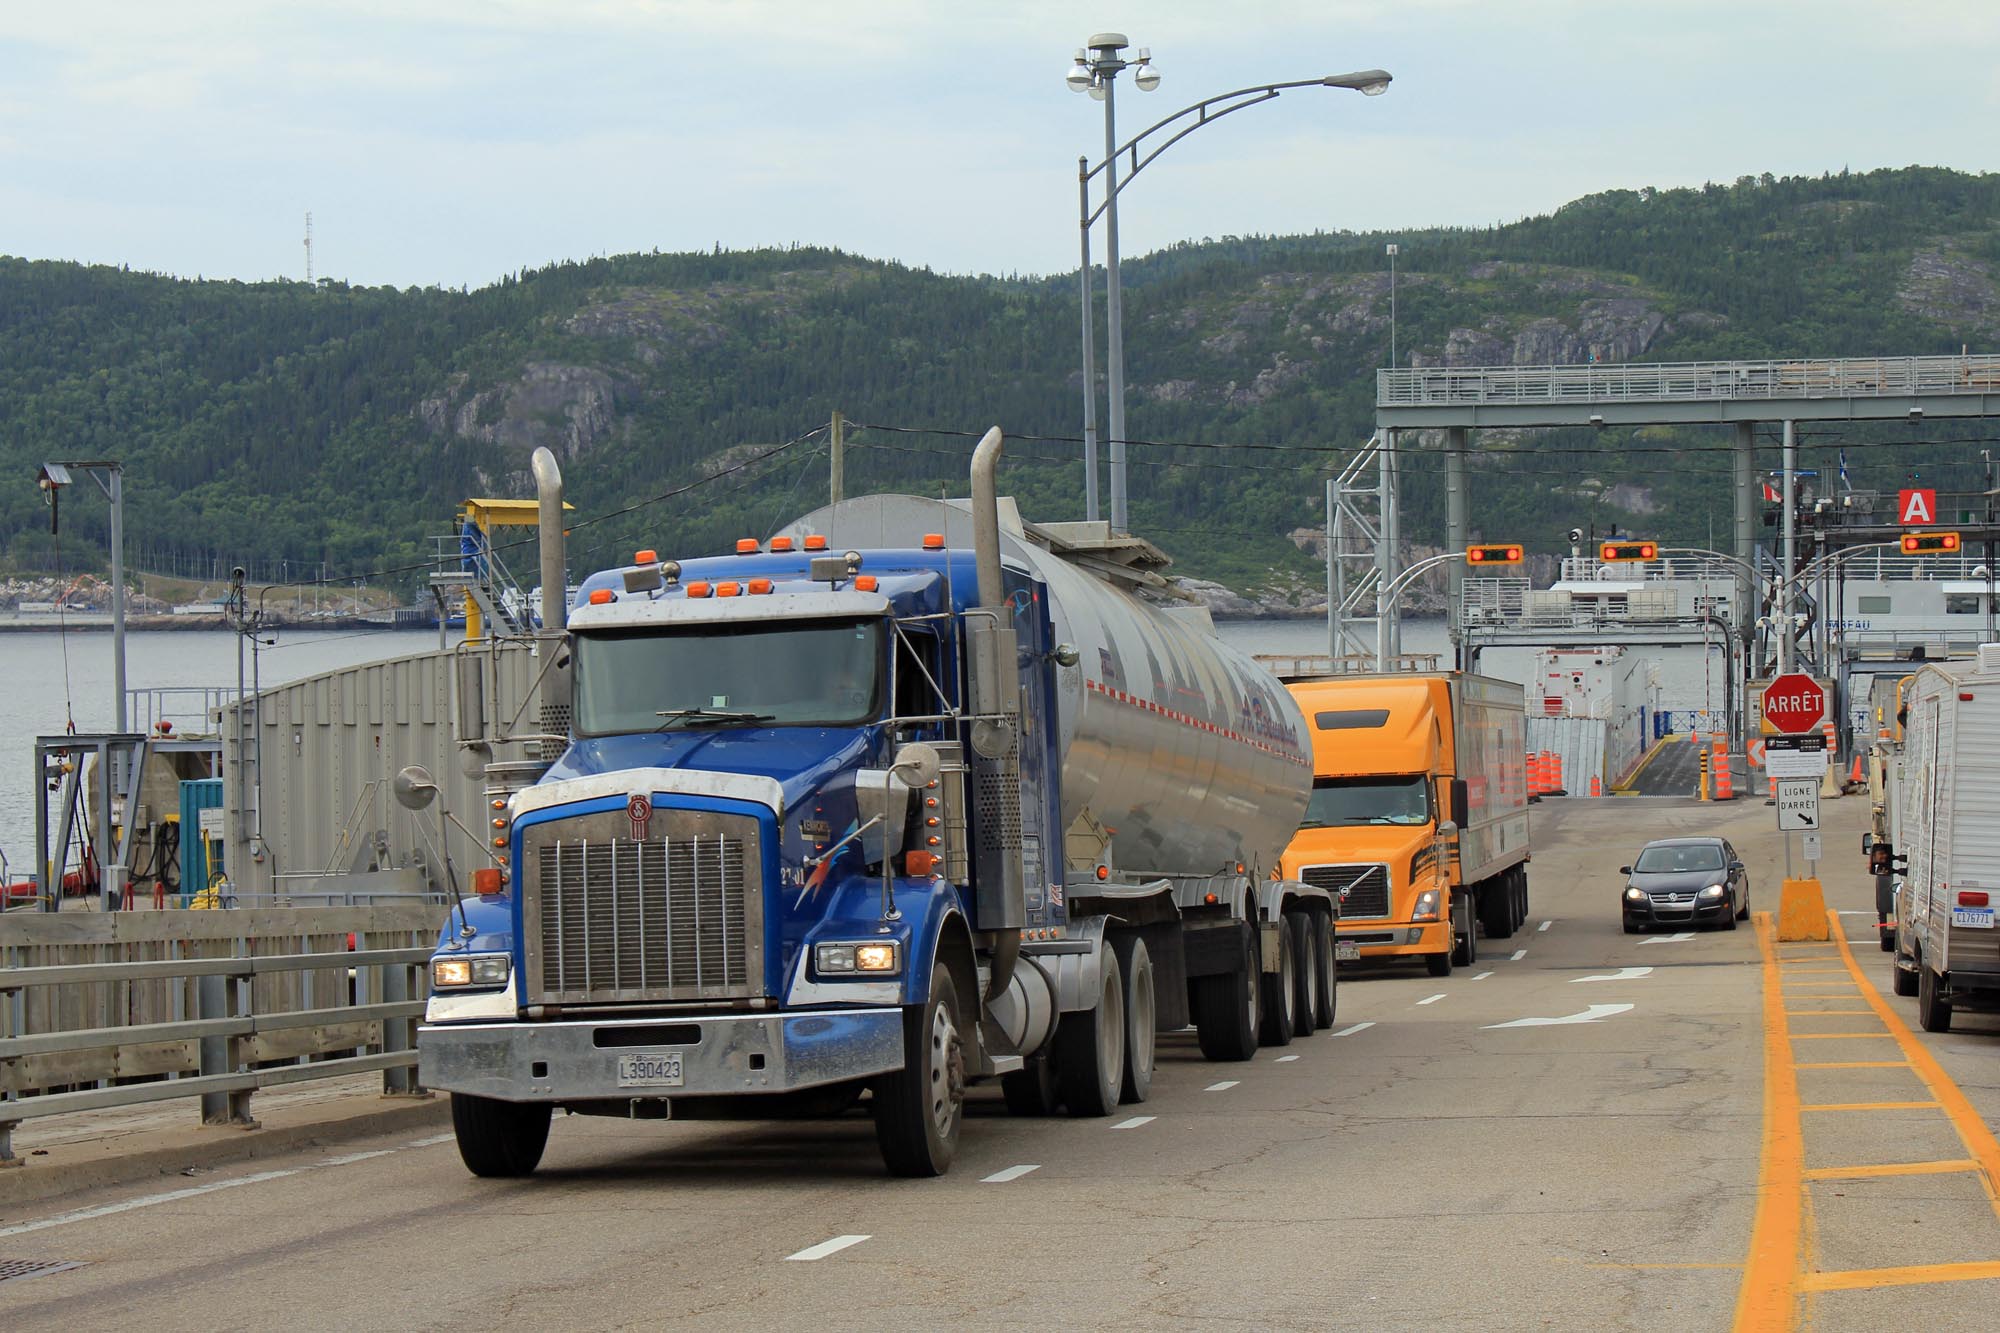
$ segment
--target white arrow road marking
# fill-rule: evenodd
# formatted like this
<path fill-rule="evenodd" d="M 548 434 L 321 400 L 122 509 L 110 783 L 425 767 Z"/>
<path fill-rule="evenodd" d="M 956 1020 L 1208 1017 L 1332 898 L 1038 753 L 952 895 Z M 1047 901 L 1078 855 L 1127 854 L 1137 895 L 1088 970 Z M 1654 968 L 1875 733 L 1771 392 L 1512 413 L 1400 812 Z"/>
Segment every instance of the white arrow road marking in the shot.
<path fill-rule="evenodd" d="M 1330 1035 L 1336 1038 L 1349 1037 L 1375 1025 L 1372 1021 L 1352 1025 Z"/>
<path fill-rule="evenodd" d="M 1526 956 L 1527 951 L 1525 948 L 1515 951 L 1510 957 L 1510 961 L 1519 961 Z"/>
<path fill-rule="evenodd" d="M 1112 1130 L 1126 1130 L 1135 1129 L 1151 1122 L 1157 1117 L 1146 1115 L 1132 1117 L 1111 1126 Z"/>
<path fill-rule="evenodd" d="M 1537 928 L 1538 932 L 1547 932 L 1553 924 L 1553 920 L 1543 920 Z"/>
<path fill-rule="evenodd" d="M 1014 1165 L 983 1178 L 981 1183 L 1006 1183 L 1020 1178 L 1038 1169 L 1040 1164 Z"/>
<path fill-rule="evenodd" d="M 1635 1009 L 1635 1005 L 1628 1003 L 1618 1004 L 1591 1004 L 1585 1012 L 1561 1017 L 1531 1017 L 1498 1024 L 1484 1025 L 1488 1029 L 1513 1028 L 1590 1023 Z"/>
<path fill-rule="evenodd" d="M 1484 971 L 1470 978 L 1471 981 L 1477 981 L 1485 979 L 1494 974 L 1490 971 Z"/>
<path fill-rule="evenodd" d="M 1651 974 L 1654 969 L 1648 966 L 1629 966 L 1620 968 L 1616 973 L 1595 974 L 1571 979 L 1571 984 L 1583 982 L 1611 982 L 1637 979 Z"/>
<path fill-rule="evenodd" d="M 1446 997 L 1446 993 L 1438 993 L 1415 1002 L 1419 1006 L 1431 1004 Z"/>
<path fill-rule="evenodd" d="M 807 1262 L 816 1261 L 870 1239 L 870 1235 L 841 1235 L 799 1251 L 786 1257 L 786 1261 L 798 1261 Z"/>
<path fill-rule="evenodd" d="M 1675 942 L 1684 942 L 1696 938 L 1695 933 L 1691 932 L 1678 932 L 1673 934 L 1662 936 L 1653 936 L 1641 941 L 1642 945 L 1657 944 Z"/>

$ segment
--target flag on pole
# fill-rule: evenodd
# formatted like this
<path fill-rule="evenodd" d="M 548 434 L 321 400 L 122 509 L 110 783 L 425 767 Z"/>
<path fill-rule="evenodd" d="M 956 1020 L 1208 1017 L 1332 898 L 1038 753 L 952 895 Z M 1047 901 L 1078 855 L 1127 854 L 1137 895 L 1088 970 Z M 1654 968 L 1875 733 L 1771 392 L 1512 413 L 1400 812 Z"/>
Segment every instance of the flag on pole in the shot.
<path fill-rule="evenodd" d="M 1777 503 L 1782 501 L 1782 496 L 1779 490 L 1767 480 L 1762 483 L 1762 499 L 1768 503 Z"/>
<path fill-rule="evenodd" d="M 1839 452 L 1839 478 L 1843 492 L 1852 490 L 1849 478 L 1847 463 L 1844 450 Z"/>

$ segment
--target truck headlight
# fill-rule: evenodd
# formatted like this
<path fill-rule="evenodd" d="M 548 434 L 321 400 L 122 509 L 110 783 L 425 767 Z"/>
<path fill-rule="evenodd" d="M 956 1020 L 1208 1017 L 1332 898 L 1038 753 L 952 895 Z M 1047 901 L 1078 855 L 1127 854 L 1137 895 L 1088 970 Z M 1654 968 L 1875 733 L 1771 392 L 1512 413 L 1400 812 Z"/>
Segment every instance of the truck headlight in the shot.
<path fill-rule="evenodd" d="M 1424 890 L 1418 896 L 1412 917 L 1412 921 L 1436 921 L 1439 917 L 1439 890 Z"/>
<path fill-rule="evenodd" d="M 1624 894 L 1626 900 L 1632 902 L 1645 902 L 1648 896 L 1645 891 L 1635 886 L 1628 886 Z"/>
<path fill-rule="evenodd" d="M 506 955 L 480 955 L 433 959 L 433 990 L 505 987 L 510 976 L 510 958 Z"/>
<path fill-rule="evenodd" d="M 820 943 L 815 946 L 815 970 L 823 975 L 862 973 L 894 973 L 900 969 L 899 944 L 894 941 Z"/>

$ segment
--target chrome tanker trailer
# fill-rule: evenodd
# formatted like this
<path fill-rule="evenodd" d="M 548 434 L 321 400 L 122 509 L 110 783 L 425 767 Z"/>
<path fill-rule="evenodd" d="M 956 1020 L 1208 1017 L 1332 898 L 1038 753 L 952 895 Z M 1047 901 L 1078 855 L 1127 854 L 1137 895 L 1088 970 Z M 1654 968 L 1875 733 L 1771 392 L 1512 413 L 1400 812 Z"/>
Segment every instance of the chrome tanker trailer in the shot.
<path fill-rule="evenodd" d="M 583 582 L 562 636 L 543 645 L 569 690 L 569 745 L 538 780 L 505 800 L 506 867 L 442 931 L 420 1045 L 424 1083 L 449 1092 L 465 1163 L 480 1175 L 525 1175 L 539 1162 L 554 1106 L 576 1113 L 687 1118 L 840 1113 L 867 1096 L 885 1159 L 898 1174 L 937 1175 L 952 1161 L 967 1082 L 998 1077 L 1015 1112 L 1099 1115 L 1148 1095 L 1156 1033 L 1193 1024 L 1210 1059 L 1239 1059 L 1333 1021 L 1333 900 L 1323 891 L 1275 877 L 1311 790 L 1311 744 L 1301 712 L 1277 680 L 1215 638 L 1201 608 L 1174 602 L 1157 549 L 1094 524 L 1030 526 L 996 492 L 997 430 L 975 452 L 970 503 L 873 496 L 818 511 L 728 557 L 661 561 L 653 551 Z M 553 459 L 537 457 L 545 510 L 561 503 Z"/>

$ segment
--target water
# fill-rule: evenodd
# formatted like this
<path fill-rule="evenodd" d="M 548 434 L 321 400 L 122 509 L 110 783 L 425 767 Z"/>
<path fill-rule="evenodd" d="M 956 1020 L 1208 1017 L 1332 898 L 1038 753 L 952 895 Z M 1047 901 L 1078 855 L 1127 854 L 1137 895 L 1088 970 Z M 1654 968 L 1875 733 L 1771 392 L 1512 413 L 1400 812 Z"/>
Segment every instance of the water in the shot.
<path fill-rule="evenodd" d="M 0 679 L 8 683 L 0 695 L 0 845 L 17 879 L 30 873 L 33 864 L 34 806 L 33 748 L 36 736 L 61 734 L 70 715 L 78 732 L 105 732 L 114 729 L 112 638 L 108 632 L 0 632 Z M 265 635 L 276 643 L 258 648 L 257 665 L 266 688 L 344 666 L 431 650 L 437 646 L 438 634 L 434 630 L 284 631 Z M 236 689 L 239 637 L 227 631 L 146 631 L 127 634 L 128 689 L 203 688 Z M 251 655 L 244 647 L 245 681 L 251 673 Z M 146 720 L 135 712 L 130 723 L 137 730 Z"/>

